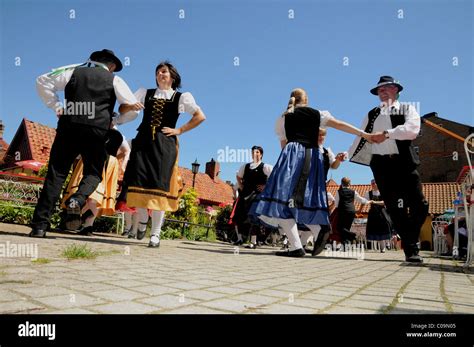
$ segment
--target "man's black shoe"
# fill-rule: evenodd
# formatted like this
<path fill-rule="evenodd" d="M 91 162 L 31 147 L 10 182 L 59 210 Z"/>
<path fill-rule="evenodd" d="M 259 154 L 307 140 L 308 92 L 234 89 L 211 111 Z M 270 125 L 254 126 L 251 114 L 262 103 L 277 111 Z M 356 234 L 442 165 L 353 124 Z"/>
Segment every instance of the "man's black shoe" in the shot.
<path fill-rule="evenodd" d="M 305 252 L 303 249 L 304 248 L 300 248 L 292 251 L 286 251 L 278 252 L 274 253 L 278 256 L 295 257 L 304 257 L 306 253 Z"/>
<path fill-rule="evenodd" d="M 85 227 L 81 229 L 78 233 L 78 235 L 87 236 L 93 236 L 93 227 L 91 226 L 87 227 Z"/>
<path fill-rule="evenodd" d="M 312 256 L 316 256 L 319 255 L 322 251 L 326 249 L 327 240 L 329 239 L 330 233 L 330 229 L 325 230 L 321 229 L 318 235 L 317 240 L 315 240 L 313 250 L 311 253 Z"/>
<path fill-rule="evenodd" d="M 137 233 L 137 238 L 138 240 L 142 240 L 145 236 L 146 235 L 146 231 L 147 230 L 143 231 L 138 230 Z"/>
<path fill-rule="evenodd" d="M 417 255 L 412 255 L 410 256 L 406 256 L 406 261 L 412 263 L 423 263 L 423 258 L 421 256 Z"/>
<path fill-rule="evenodd" d="M 29 232 L 29 237 L 44 238 L 46 237 L 46 231 L 41 229 L 34 229 L 34 227 L 30 233 Z"/>

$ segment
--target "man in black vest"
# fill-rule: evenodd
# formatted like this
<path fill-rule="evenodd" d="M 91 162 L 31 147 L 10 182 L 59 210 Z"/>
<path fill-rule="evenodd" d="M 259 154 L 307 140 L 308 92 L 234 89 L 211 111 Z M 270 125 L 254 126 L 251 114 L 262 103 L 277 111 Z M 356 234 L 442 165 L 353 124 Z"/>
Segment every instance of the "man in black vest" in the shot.
<path fill-rule="evenodd" d="M 364 126 L 366 131 L 373 134 L 371 139 L 373 143 L 369 144 L 364 141 L 356 141 L 351 149 L 351 161 L 371 166 L 376 182 L 394 224 L 395 229 L 401 237 L 407 263 L 422 263 L 423 259 L 419 255 L 419 249 L 418 244 L 420 231 L 428 212 L 428 204 L 423 194 L 419 175 L 417 169 L 419 158 L 411 143 L 417 136 L 420 130 L 420 116 L 412 105 L 402 105 L 398 100 L 399 94 L 403 89 L 402 85 L 391 76 L 381 76 L 377 85 L 369 91 L 374 95 L 378 95 L 382 105 L 371 110 L 364 120 Z"/>
<path fill-rule="evenodd" d="M 37 82 L 37 89 L 40 96 L 46 105 L 56 111 L 59 120 L 55 139 L 51 149 L 47 175 L 38 203 L 34 212 L 30 237 L 45 237 L 54 207 L 60 195 L 63 184 L 76 157 L 81 154 L 84 165 L 84 174 L 76 193 L 71 196 L 66 203 L 73 225 L 77 222 L 80 227 L 80 212 L 90 194 L 96 189 L 102 178 L 102 172 L 107 157 L 106 148 L 106 136 L 111 123 L 115 103 L 118 99 L 120 104 L 137 104 L 137 100 L 125 82 L 112 72 L 122 70 L 122 64 L 112 51 L 104 49 L 93 53 L 85 64 L 68 66 L 56 69 L 52 72 L 38 77 Z M 64 103 L 60 103 L 56 92 L 62 90 L 66 93 Z"/>

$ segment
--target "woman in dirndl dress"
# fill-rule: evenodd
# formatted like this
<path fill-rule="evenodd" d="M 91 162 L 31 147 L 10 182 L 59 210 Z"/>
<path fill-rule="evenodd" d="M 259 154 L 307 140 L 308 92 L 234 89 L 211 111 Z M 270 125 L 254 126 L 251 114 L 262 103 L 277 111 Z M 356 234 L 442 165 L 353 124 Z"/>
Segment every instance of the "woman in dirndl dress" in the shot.
<path fill-rule="evenodd" d="M 330 127 L 369 139 L 371 135 L 347 123 L 337 120 L 327 111 L 319 111 L 307 106 L 308 100 L 306 92 L 302 89 L 294 89 L 291 94 L 287 110 L 279 119 L 276 128 L 283 149 L 262 193 L 251 208 L 250 215 L 273 227 L 278 227 L 281 233 L 287 234 L 289 242 L 289 249 L 275 254 L 280 256 L 301 257 L 305 255 L 298 232 L 297 224 L 304 224 L 310 229 L 316 240 L 320 229 L 320 225 L 329 225 L 328 208 L 323 160 L 318 144 L 319 127 Z"/>
<path fill-rule="evenodd" d="M 147 222 L 149 217 L 147 209 L 151 211 L 152 225 L 149 247 L 159 247 L 161 228 L 166 211 L 176 211 L 179 206 L 179 200 L 183 190 L 183 184 L 178 169 L 179 142 L 177 136 L 196 127 L 205 120 L 205 116 L 189 92 L 182 93 L 176 90 L 181 87 L 181 78 L 176 68 L 169 61 L 163 61 L 156 67 L 155 74 L 158 88 L 149 89 L 141 88 L 134 94 L 139 102 L 133 105 L 121 105 L 120 110 L 121 116 L 116 122 L 122 124 L 136 118 L 140 109 L 144 109 L 143 118 L 136 137 L 132 142 L 132 149 L 129 162 L 126 169 L 124 180 L 128 188 L 126 200 L 128 206 L 137 208 L 138 220 L 137 230 L 132 230 L 128 237 L 141 239 L 145 236 Z M 181 111 L 192 115 L 191 120 L 179 128 L 175 128 Z M 134 116 L 130 116 L 130 111 L 135 111 Z"/>
<path fill-rule="evenodd" d="M 372 178 L 371 185 L 372 189 L 366 194 L 365 198 L 371 200 L 372 202 L 368 215 L 366 230 L 366 239 L 369 241 L 374 241 L 379 242 L 379 248 L 383 254 L 386 250 L 386 245 L 391 239 L 394 231 L 392 222 L 383 202 L 375 180 Z"/>

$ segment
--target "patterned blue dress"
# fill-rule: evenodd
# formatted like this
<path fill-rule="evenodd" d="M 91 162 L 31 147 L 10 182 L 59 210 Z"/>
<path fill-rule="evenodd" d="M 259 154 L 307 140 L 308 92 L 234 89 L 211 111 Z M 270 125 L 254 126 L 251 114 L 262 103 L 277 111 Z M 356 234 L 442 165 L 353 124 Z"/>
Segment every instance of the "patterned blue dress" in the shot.
<path fill-rule="evenodd" d="M 264 224 L 275 227 L 277 224 L 275 219 L 294 219 L 298 224 L 313 225 L 329 225 L 327 198 L 323 158 L 318 146 L 318 137 L 321 120 L 321 112 L 309 107 L 298 107 L 291 113 L 287 113 L 284 117 L 284 124 L 286 136 L 288 143 L 283 149 L 263 191 L 253 204 L 249 213 L 254 219 L 258 218 Z"/>

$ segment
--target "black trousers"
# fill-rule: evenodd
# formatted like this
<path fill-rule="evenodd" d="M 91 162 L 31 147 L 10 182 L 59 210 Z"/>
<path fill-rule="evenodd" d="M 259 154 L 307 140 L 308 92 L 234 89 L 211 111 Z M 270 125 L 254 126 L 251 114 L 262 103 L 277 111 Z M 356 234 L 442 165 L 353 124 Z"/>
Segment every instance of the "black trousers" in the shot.
<path fill-rule="evenodd" d="M 102 173 L 107 157 L 105 146 L 105 139 L 107 130 L 105 130 L 85 125 L 67 123 L 61 119 L 58 123 L 57 133 L 51 149 L 47 175 L 42 191 L 34 212 L 32 223 L 33 228 L 46 230 L 49 226 L 51 216 L 56 203 L 59 199 L 64 182 L 76 157 L 80 154 L 82 157 L 84 165 L 83 177 L 79 185 L 77 192 L 70 197 L 78 201 L 82 207 L 89 195 L 93 193 L 102 179 Z"/>
<path fill-rule="evenodd" d="M 373 155 L 370 165 L 376 182 L 393 223 L 395 229 L 402 239 L 402 245 L 407 256 L 418 254 L 419 249 L 417 244 L 419 240 L 420 231 L 428 213 L 428 203 L 423 194 L 419 174 L 415 167 L 406 163 L 398 154 L 392 157 L 386 156 Z"/>
<path fill-rule="evenodd" d="M 354 220 L 355 216 L 355 212 L 353 211 L 343 211 L 339 209 L 337 225 L 338 230 L 340 234 L 341 240 L 342 243 L 351 242 L 355 239 L 356 235 L 355 234 L 350 232 L 352 224 Z"/>

